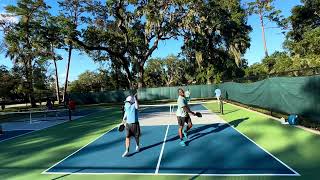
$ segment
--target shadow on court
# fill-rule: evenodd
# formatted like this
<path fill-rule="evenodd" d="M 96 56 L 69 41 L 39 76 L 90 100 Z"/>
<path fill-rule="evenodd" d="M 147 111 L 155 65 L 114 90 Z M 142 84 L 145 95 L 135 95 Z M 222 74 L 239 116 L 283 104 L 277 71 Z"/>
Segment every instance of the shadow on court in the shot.
<path fill-rule="evenodd" d="M 231 125 L 235 127 L 236 127 L 241 123 L 249 119 L 249 117 L 245 117 L 247 118 L 242 118 L 234 120 L 228 123 Z"/>
<path fill-rule="evenodd" d="M 204 125 L 196 128 L 192 128 L 188 133 L 189 139 L 190 140 L 186 141 L 186 145 L 187 145 L 191 144 L 189 143 L 195 140 L 210 134 L 215 133 L 222 131 L 227 128 L 229 128 L 231 127 L 227 124 L 222 124 L 216 123 L 214 124 Z M 163 141 L 160 141 L 160 142 L 152 144 L 147 146 L 141 147 L 140 152 L 135 152 L 128 155 L 129 157 L 142 152 L 149 149 L 156 147 L 163 144 Z M 166 143 L 179 140 L 179 136 L 177 131 L 177 135 L 166 140 Z M 236 123 L 240 123 L 241 119 L 238 120 L 234 120 L 238 122 Z"/>
<path fill-rule="evenodd" d="M 228 114 L 239 111 L 241 109 L 235 109 L 237 110 L 225 111 L 224 110 L 224 115 Z M 220 114 L 220 111 L 219 112 Z"/>
<path fill-rule="evenodd" d="M 4 133 L 2 134 L 0 134 L 0 142 L 3 141 L 10 139 L 14 137 L 23 135 L 33 131 L 34 130 L 17 130 L 13 131 L 4 131 Z"/>
<path fill-rule="evenodd" d="M 230 122 L 228 123 L 231 125 L 225 124 L 216 124 L 206 125 L 193 129 L 190 130 L 189 135 L 189 139 L 186 143 L 186 145 L 188 145 L 193 141 L 208 135 L 214 133 L 216 133 L 222 131 L 227 128 L 230 128 L 230 125 L 236 127 L 241 123 L 246 120 L 250 118 L 247 117 L 245 118 L 237 119 Z M 206 131 L 209 129 L 211 129 L 210 131 Z"/>
<path fill-rule="evenodd" d="M 190 130 L 188 134 L 189 138 L 186 142 L 187 147 L 191 142 L 196 140 L 200 138 L 202 138 L 213 133 L 216 133 L 222 131 L 227 128 L 229 128 L 231 127 L 227 124 L 217 124 L 206 125 L 193 129 Z"/>

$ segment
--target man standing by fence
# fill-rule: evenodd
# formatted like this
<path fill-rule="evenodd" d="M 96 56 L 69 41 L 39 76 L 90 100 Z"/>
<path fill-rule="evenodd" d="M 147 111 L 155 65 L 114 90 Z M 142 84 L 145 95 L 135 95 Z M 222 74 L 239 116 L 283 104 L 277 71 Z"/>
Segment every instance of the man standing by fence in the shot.
<path fill-rule="evenodd" d="M 185 97 L 188 103 L 190 103 L 191 99 L 191 94 L 189 89 L 187 89 L 187 91 L 185 93 Z"/>
<path fill-rule="evenodd" d="M 220 107 L 220 113 L 223 114 L 223 102 L 221 98 L 221 91 L 218 87 L 216 90 L 215 88 L 215 95 L 217 99 L 218 103 Z"/>

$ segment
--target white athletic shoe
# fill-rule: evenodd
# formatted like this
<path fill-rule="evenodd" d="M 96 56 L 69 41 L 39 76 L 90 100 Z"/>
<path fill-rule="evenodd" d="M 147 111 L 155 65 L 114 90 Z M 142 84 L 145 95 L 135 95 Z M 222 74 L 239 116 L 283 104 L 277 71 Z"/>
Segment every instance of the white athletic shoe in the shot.
<path fill-rule="evenodd" d="M 124 157 L 128 156 L 129 152 L 127 150 L 123 153 L 122 157 Z"/>
<path fill-rule="evenodd" d="M 140 146 L 136 146 L 136 152 L 140 152 Z"/>

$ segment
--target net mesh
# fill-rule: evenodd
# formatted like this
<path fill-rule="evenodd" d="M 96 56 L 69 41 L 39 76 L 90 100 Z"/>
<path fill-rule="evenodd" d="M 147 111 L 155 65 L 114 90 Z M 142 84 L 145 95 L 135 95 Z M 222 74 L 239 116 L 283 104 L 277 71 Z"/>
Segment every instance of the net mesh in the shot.
<path fill-rule="evenodd" d="M 25 122 L 27 121 L 31 123 L 39 121 L 52 121 L 65 120 L 69 120 L 70 115 L 68 109 L 61 109 L 60 110 L 56 110 L 36 111 L 16 112 L 1 112 L 0 115 L 0 121 L 3 122 Z"/>
<path fill-rule="evenodd" d="M 140 124 L 144 126 L 165 125 L 177 125 L 177 121 L 176 112 L 178 107 L 176 103 L 172 103 L 174 104 L 161 104 L 143 105 L 139 105 L 139 120 Z M 210 101 L 208 102 L 195 102 L 189 103 L 190 110 L 194 112 L 200 112 L 202 115 L 202 117 L 198 117 L 190 115 L 192 120 L 194 124 L 209 124 L 217 122 L 224 122 L 216 113 L 208 109 L 207 106 L 208 105 L 214 101 Z"/>

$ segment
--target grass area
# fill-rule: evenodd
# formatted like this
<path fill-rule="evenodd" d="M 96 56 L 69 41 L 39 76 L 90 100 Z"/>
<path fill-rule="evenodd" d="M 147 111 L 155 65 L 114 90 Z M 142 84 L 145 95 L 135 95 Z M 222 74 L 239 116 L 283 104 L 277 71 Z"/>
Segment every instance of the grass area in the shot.
<path fill-rule="evenodd" d="M 0 148 L 0 179 L 44 179 L 53 178 L 56 176 L 42 175 L 40 173 L 69 154 L 80 148 L 100 135 L 115 126 L 120 120 L 120 112 L 113 109 L 107 109 L 105 111 L 85 117 L 76 121 L 72 121 L 43 130 L 39 131 L 8 141 L 1 143 Z"/>
<path fill-rule="evenodd" d="M 289 114 L 282 112 L 276 112 L 261 108 L 260 108 L 256 106 L 250 106 L 239 103 L 238 102 L 230 101 L 230 103 L 235 104 L 239 106 L 253 110 L 264 114 L 272 116 L 277 118 L 281 118 L 283 117 L 287 119 L 287 118 L 289 115 Z M 313 117 L 314 119 L 310 118 L 312 117 L 306 118 L 308 117 L 299 116 L 299 125 L 309 128 L 319 131 L 320 131 L 320 120 L 315 120 L 320 118 L 318 117 Z"/>
<path fill-rule="evenodd" d="M 73 175 L 69 174 L 63 175 L 46 175 L 41 173 L 54 164 L 98 137 L 113 127 L 120 122 L 121 113 L 118 107 L 111 108 L 109 107 L 102 112 L 95 113 L 78 120 L 69 122 L 52 127 L 45 130 L 39 131 L 8 141 L 0 143 L 0 179 L 31 179 L 35 180 L 40 179 L 126 179 L 164 179 L 166 180 L 177 179 L 257 179 L 257 177 L 218 177 L 162 176 L 98 175 Z M 254 113 L 226 104 L 225 107 L 225 115 L 221 116 L 232 125 L 284 162 L 297 171 L 303 176 L 299 177 L 258 177 L 260 179 L 318 179 L 318 171 L 320 168 L 320 156 L 319 149 L 320 145 L 319 136 L 313 134 L 300 129 L 289 126 L 283 126 L 278 122 L 258 114 Z M 218 111 L 218 106 L 215 102 L 211 104 L 206 104 L 207 107 L 216 112 Z"/>

